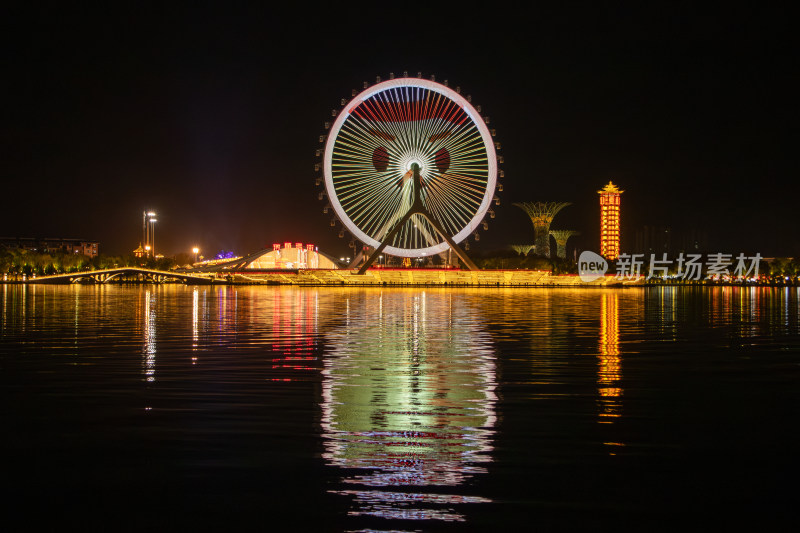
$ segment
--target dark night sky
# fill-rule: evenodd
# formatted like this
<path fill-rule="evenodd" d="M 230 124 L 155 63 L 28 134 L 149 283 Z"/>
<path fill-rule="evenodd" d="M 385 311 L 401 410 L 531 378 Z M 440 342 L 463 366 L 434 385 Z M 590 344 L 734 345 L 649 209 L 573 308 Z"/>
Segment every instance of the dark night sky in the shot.
<path fill-rule="evenodd" d="M 623 196 L 623 248 L 635 229 L 646 224 L 707 228 L 712 251 L 800 255 L 797 227 L 798 167 L 796 144 L 798 68 L 791 13 L 779 10 L 699 11 L 690 4 L 652 3 L 637 11 L 568 8 L 494 12 L 490 2 L 477 11 L 417 13 L 420 3 L 404 17 L 400 2 L 385 10 L 344 7 L 323 11 L 306 6 L 296 12 L 264 8 L 231 10 L 226 3 L 205 2 L 201 6 L 142 8 L 132 3 L 112 11 L 45 8 L 1 13 L 3 48 L 2 191 L 0 236 L 79 237 L 100 241 L 102 253 L 129 253 L 140 241 L 142 209 L 158 211 L 156 242 L 160 252 L 174 254 L 198 244 L 206 254 L 224 249 L 245 253 L 283 240 L 313 242 L 337 256 L 348 249 L 322 212 L 314 180 L 315 149 L 331 110 L 365 80 L 409 70 L 462 86 L 490 117 L 505 158 L 502 203 L 481 242 L 483 247 L 532 242 L 532 226 L 512 201 L 573 201 L 557 218 L 552 227 L 582 230 L 581 247 L 596 249 L 598 209 L 596 190 L 611 179 L 627 191 Z"/>

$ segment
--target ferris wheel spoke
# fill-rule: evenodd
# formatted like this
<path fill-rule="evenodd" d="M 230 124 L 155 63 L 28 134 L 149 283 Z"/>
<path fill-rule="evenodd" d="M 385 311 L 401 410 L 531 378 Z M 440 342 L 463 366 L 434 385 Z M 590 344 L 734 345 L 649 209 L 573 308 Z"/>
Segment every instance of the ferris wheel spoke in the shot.
<path fill-rule="evenodd" d="M 339 143 L 339 149 L 344 150 L 346 146 L 351 149 L 353 154 L 362 156 L 366 153 L 369 153 L 377 147 L 381 146 L 380 137 L 376 136 L 373 131 L 366 128 L 363 124 L 353 121 L 348 125 L 348 129 L 343 132 Z"/>
<path fill-rule="evenodd" d="M 431 210 L 441 217 L 445 217 L 453 221 L 453 224 L 463 226 L 475 215 L 475 208 L 474 203 L 467 198 L 459 202 L 447 201 L 447 202 L 436 199 L 430 202 Z"/>
<path fill-rule="evenodd" d="M 375 123 L 376 128 L 379 125 L 382 129 L 380 130 L 391 134 L 396 140 L 404 138 L 404 130 L 399 126 L 402 122 L 402 118 L 396 113 L 394 106 L 378 98 L 372 102 L 368 101 L 363 104 L 370 113 L 370 117 Z"/>
<path fill-rule="evenodd" d="M 477 161 L 486 161 L 486 154 L 484 148 L 472 140 L 468 143 L 463 143 L 457 146 L 443 147 L 450 155 L 453 165 L 465 164 Z"/>
<path fill-rule="evenodd" d="M 347 211 L 355 213 L 364 213 L 369 209 L 378 204 L 378 200 L 382 203 L 386 201 L 385 197 L 378 191 L 371 191 L 369 195 L 348 194 L 350 195 L 342 194 L 342 204 Z M 358 216 L 354 216 L 354 218 L 358 218 Z"/>
<path fill-rule="evenodd" d="M 367 206 L 359 219 L 364 223 L 365 227 L 370 228 L 371 232 L 375 232 L 380 225 L 386 220 L 393 217 L 404 215 L 408 208 L 402 198 L 387 195 L 382 198 L 377 199 L 374 205 Z"/>
<path fill-rule="evenodd" d="M 342 195 L 343 203 L 349 210 L 355 213 L 367 213 L 372 209 L 378 209 L 384 204 L 393 200 L 393 195 L 391 190 L 384 188 L 382 189 L 371 189 L 367 194 L 361 194 L 353 193 L 346 195 Z"/>
<path fill-rule="evenodd" d="M 381 231 L 378 229 L 385 220 L 395 217 L 402 217 L 408 210 L 407 202 L 404 202 L 402 197 L 391 193 L 378 198 L 371 205 L 367 205 L 363 210 L 360 217 L 357 218 L 367 230 L 368 234 L 374 236 Z"/>
<path fill-rule="evenodd" d="M 474 205 L 475 201 L 466 194 L 454 188 L 443 189 L 438 190 L 430 190 L 425 200 L 426 205 L 431 205 L 440 206 L 442 210 L 453 211 L 463 211 L 467 213 L 471 216 L 474 215 L 476 210 Z"/>
<path fill-rule="evenodd" d="M 437 183 L 431 186 L 438 185 L 443 195 L 452 190 L 455 192 L 470 191 L 482 196 L 485 189 L 485 182 L 466 177 L 460 179 L 451 174 L 449 174 L 447 178 L 443 178 L 437 181 Z"/>
<path fill-rule="evenodd" d="M 440 147 L 453 151 L 459 146 L 472 140 L 478 133 L 476 129 L 468 125 L 455 125 L 451 123 L 447 128 L 448 123 L 444 123 L 442 127 L 432 133 L 437 136 Z"/>
<path fill-rule="evenodd" d="M 429 210 L 431 213 L 447 231 L 454 235 L 465 225 L 456 215 L 453 211 L 442 210 L 439 205 Z"/>
<path fill-rule="evenodd" d="M 480 193 L 470 189 L 451 187 L 431 191 L 429 198 L 434 199 L 441 204 L 453 208 L 457 207 L 470 210 L 474 215 L 482 201 L 483 197 Z"/>
<path fill-rule="evenodd" d="M 479 204 L 479 202 L 473 196 L 472 198 L 465 195 L 459 195 L 459 198 L 449 199 L 449 198 L 445 201 L 433 198 L 426 202 L 426 206 L 429 206 L 433 209 L 439 209 L 443 212 L 463 213 L 471 218 L 475 213 Z"/>
<path fill-rule="evenodd" d="M 462 229 L 468 225 L 471 219 L 471 214 L 442 208 L 441 206 L 436 206 L 436 208 L 430 210 L 431 214 L 453 235 L 459 233 Z"/>

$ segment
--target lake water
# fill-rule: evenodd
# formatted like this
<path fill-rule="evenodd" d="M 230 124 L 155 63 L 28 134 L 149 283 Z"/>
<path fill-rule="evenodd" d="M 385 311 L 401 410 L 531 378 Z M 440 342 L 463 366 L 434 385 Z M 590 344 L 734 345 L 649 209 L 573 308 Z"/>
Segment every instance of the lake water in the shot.
<path fill-rule="evenodd" d="M 301 531 L 628 530 L 698 530 L 797 525 L 798 442 L 794 432 L 800 412 L 800 288 L 464 289 L 400 289 L 149 286 L 4 286 L 0 287 L 4 516 L 22 516 L 28 530 L 75 525 L 87 530 L 181 530 L 185 529 Z"/>

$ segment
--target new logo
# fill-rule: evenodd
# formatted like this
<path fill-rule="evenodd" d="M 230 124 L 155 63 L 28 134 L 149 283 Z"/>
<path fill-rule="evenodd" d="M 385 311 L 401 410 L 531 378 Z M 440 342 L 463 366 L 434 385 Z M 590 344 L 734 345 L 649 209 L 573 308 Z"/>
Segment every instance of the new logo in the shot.
<path fill-rule="evenodd" d="M 583 251 L 579 257 L 578 266 L 579 276 L 582 281 L 587 283 L 603 277 L 608 270 L 608 263 L 602 256 L 590 251 Z"/>

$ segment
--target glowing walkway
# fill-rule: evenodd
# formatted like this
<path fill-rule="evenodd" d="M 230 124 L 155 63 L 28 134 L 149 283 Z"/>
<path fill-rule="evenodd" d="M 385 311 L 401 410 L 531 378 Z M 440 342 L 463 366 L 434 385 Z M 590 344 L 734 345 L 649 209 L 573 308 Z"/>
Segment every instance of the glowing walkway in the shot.
<path fill-rule="evenodd" d="M 133 267 L 119 268 L 77 272 L 32 278 L 27 280 L 26 283 L 47 284 L 65 284 L 87 282 L 92 282 L 100 284 L 107 283 L 113 280 L 119 282 L 132 277 L 131 281 L 142 282 L 160 283 L 170 281 L 179 281 L 189 284 L 209 284 L 215 281 L 212 276 L 180 273 Z"/>

